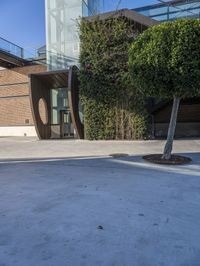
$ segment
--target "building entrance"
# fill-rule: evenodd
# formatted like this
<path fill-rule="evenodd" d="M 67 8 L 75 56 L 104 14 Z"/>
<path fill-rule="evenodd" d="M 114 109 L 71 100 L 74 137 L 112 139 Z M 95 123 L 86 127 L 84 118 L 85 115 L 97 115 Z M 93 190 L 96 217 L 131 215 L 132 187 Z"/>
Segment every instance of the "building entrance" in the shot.
<path fill-rule="evenodd" d="M 40 139 L 50 139 L 71 138 L 75 138 L 84 139 L 84 129 L 82 121 L 82 115 L 80 106 L 79 101 L 79 92 L 78 69 L 74 66 L 66 70 L 52 71 L 43 72 L 30 75 L 30 93 L 31 107 L 36 130 L 37 134 Z M 45 108 L 41 109 L 40 104 L 41 101 L 45 103 Z M 46 119 L 44 121 L 40 118 L 44 116 L 44 114 Z"/>

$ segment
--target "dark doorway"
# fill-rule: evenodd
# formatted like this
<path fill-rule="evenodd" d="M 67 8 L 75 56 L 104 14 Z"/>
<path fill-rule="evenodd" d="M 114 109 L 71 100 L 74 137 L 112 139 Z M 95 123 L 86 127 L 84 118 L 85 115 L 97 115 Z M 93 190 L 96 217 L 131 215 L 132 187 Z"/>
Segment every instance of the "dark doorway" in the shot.
<path fill-rule="evenodd" d="M 74 132 L 71 116 L 70 110 L 69 109 L 67 110 L 60 110 L 60 138 L 64 139 L 65 138 L 74 138 Z"/>

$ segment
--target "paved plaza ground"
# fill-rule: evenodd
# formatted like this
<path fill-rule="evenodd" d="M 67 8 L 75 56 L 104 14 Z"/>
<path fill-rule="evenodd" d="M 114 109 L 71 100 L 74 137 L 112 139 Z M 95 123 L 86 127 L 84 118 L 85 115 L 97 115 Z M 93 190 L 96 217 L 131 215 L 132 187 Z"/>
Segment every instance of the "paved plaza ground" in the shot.
<path fill-rule="evenodd" d="M 147 163 L 141 158 L 142 154 L 162 152 L 164 141 L 137 141 L 133 142 L 97 141 L 39 141 L 34 138 L 0 138 L 0 266 L 167 266 L 200 266 L 200 139 L 175 141 L 174 152 L 192 157 L 193 163 L 182 166 L 164 166 Z M 129 153 L 128 157 L 115 158 L 109 157 L 110 153 Z"/>

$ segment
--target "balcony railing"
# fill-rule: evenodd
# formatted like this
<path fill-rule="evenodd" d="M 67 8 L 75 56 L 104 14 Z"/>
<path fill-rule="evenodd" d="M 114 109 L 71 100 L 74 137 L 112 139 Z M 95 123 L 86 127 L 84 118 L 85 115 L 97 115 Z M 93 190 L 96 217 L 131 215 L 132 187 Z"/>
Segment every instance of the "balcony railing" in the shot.
<path fill-rule="evenodd" d="M 23 48 L 20 47 L 0 37 L 0 51 L 2 51 L 10 54 L 20 58 L 24 58 L 24 52 Z"/>

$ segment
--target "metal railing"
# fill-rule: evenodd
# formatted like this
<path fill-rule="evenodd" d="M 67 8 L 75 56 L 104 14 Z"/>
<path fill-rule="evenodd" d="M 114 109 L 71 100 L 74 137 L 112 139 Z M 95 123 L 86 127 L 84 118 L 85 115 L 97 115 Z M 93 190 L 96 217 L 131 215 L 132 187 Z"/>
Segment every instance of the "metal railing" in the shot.
<path fill-rule="evenodd" d="M 22 48 L 19 46 L 0 37 L 0 51 L 2 51 L 10 54 L 20 58 L 24 58 L 24 52 L 23 48 Z"/>

